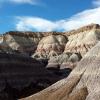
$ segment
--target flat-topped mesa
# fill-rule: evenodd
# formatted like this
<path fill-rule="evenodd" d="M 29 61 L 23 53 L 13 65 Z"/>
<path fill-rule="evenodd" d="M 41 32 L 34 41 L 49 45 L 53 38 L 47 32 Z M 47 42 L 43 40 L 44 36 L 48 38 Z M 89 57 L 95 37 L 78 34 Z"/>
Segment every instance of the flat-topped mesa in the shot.
<path fill-rule="evenodd" d="M 5 33 L 4 32 L 3 36 L 9 35 L 14 36 L 16 36 L 28 38 L 32 37 L 33 38 L 40 38 L 40 39 L 44 36 L 42 32 L 37 32 L 25 31 L 10 31 Z"/>
<path fill-rule="evenodd" d="M 65 32 L 55 32 L 57 31 L 49 32 L 38 32 L 24 31 L 10 31 L 3 34 L 5 35 L 9 35 L 7 34 L 12 35 L 14 35 L 24 37 L 41 37 L 39 38 L 44 37 L 51 35 L 56 35 L 65 34 Z"/>
<path fill-rule="evenodd" d="M 100 29 L 100 25 L 98 24 L 92 24 L 94 23 L 90 24 L 86 26 L 80 27 L 82 28 L 77 29 L 67 32 L 65 32 L 65 35 L 69 36 L 74 34 L 78 34 L 82 32 L 89 31 L 93 29 Z"/>

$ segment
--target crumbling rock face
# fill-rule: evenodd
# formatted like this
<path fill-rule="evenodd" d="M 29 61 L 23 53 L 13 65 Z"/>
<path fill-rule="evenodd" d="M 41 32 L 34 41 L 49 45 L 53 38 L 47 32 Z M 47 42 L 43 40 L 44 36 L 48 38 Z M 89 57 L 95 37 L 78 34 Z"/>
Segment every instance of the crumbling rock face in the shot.
<path fill-rule="evenodd" d="M 76 63 L 80 61 L 82 57 L 81 56 L 80 54 L 76 53 L 64 53 L 58 56 L 51 57 L 48 62 L 48 66 L 47 64 L 46 68 L 51 69 L 52 68 L 53 69 L 54 68 L 59 69 L 63 69 L 68 68 L 73 69 L 75 66 L 74 67 L 75 63 Z"/>
<path fill-rule="evenodd" d="M 100 42 L 88 52 L 78 64 L 76 67 L 71 73 L 68 77 L 60 81 L 59 81 L 46 89 L 38 93 L 26 98 L 20 99 L 23 100 L 99 100 L 100 98 L 100 70 L 99 72 L 100 68 Z"/>
<path fill-rule="evenodd" d="M 72 53 L 66 62 L 65 59 L 62 64 L 61 62 L 60 69 L 69 68 L 73 70 L 76 66 L 78 62 L 82 59 L 82 57 L 80 53 Z"/>
<path fill-rule="evenodd" d="M 65 43 L 66 44 L 68 40 L 66 39 L 68 38 L 63 35 L 49 35 L 51 36 L 43 37 L 42 39 L 39 43 L 35 54 L 33 55 L 34 57 L 43 58 L 48 58 L 53 56 L 57 56 L 62 53 L 63 53 L 65 47 Z"/>
<path fill-rule="evenodd" d="M 68 52 L 79 53 L 83 56 L 98 42 L 99 41 L 100 29 L 93 29 L 95 28 L 92 29 L 87 31 L 83 31 L 77 34 L 70 35 L 68 38 L 68 42 L 67 43 L 64 51 L 65 53 Z"/>

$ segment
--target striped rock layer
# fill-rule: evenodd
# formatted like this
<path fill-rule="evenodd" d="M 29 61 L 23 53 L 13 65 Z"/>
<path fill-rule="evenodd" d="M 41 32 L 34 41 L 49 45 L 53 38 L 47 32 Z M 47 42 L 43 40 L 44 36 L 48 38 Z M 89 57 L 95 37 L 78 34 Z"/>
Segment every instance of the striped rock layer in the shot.
<path fill-rule="evenodd" d="M 64 53 L 68 52 L 75 53 L 81 53 L 82 57 L 89 50 L 99 41 L 100 37 L 99 38 L 100 30 L 100 26 L 97 24 L 92 24 L 85 26 L 76 30 L 71 31 L 67 32 L 24 32 L 12 31 L 5 33 L 4 34 L 0 36 L 0 51 L 4 52 L 8 52 L 12 53 L 12 52 L 25 54 L 29 55 L 33 55 L 33 57 L 37 57 L 48 58 L 52 56 L 58 55 L 64 52 Z"/>

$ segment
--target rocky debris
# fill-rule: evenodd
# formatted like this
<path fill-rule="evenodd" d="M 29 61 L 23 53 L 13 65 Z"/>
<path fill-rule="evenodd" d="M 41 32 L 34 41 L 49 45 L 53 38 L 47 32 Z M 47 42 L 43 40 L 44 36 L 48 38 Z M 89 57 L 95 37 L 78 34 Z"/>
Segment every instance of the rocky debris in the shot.
<path fill-rule="evenodd" d="M 31 58 L 31 57 L 18 54 L 14 54 L 0 53 L 0 100 L 16 100 L 14 99 L 5 99 L 7 98 L 5 97 L 10 98 L 11 95 L 15 97 L 13 98 L 18 98 L 28 96 L 41 90 L 49 86 L 54 83 L 60 79 L 61 79 L 60 77 L 54 74 L 50 71 L 46 69 L 44 64 L 39 62 L 39 61 L 36 60 Z M 6 98 L 4 99 L 1 98 Z"/>
<path fill-rule="evenodd" d="M 75 66 L 74 65 L 82 59 L 80 58 L 82 58 L 80 54 L 76 53 L 72 53 L 68 52 L 70 53 L 64 53 L 58 56 L 51 57 L 48 62 L 48 65 L 45 67 L 48 69 L 64 69 L 68 68 L 72 70 Z"/>
<path fill-rule="evenodd" d="M 48 58 L 53 56 L 57 56 L 62 53 L 63 53 L 65 46 L 68 40 L 66 39 L 68 38 L 63 35 L 51 35 L 49 36 L 41 38 L 43 39 L 39 42 L 35 55 L 34 53 L 33 57 L 42 58 Z"/>
<path fill-rule="evenodd" d="M 77 54 L 67 53 L 66 54 L 64 53 L 58 56 L 55 56 L 50 58 L 46 67 L 47 69 L 51 71 L 56 75 L 58 75 L 62 77 L 63 78 L 67 77 L 70 73 L 76 66 L 77 64 L 81 59 L 82 58 L 81 55 L 76 53 Z"/>
<path fill-rule="evenodd" d="M 42 91 L 26 98 L 20 99 L 23 100 L 99 100 L 100 98 L 100 70 L 99 72 L 100 68 L 100 42 L 90 50 L 83 58 L 78 64 L 68 77 L 64 79 L 59 81 L 46 89 L 45 89 Z"/>
<path fill-rule="evenodd" d="M 72 70 L 76 67 L 77 63 L 82 59 L 82 57 L 80 53 L 72 53 L 72 56 L 71 54 L 67 61 L 64 60 L 62 64 L 60 65 L 60 69 L 69 68 Z"/>

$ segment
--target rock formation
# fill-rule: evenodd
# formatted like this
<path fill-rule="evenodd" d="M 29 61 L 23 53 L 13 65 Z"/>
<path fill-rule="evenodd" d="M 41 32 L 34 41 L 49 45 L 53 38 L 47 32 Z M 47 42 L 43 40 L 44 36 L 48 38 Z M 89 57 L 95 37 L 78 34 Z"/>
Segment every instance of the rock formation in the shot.
<path fill-rule="evenodd" d="M 29 97 L 21 99 L 22 100 L 76 100 L 99 100 L 100 98 L 100 93 L 99 89 L 100 85 L 99 78 L 100 74 L 99 70 L 100 60 L 99 62 L 100 56 L 100 25 L 96 24 L 91 24 L 78 29 L 77 30 L 73 30 L 69 32 L 15 32 L 14 31 L 8 32 L 0 36 L 0 100 L 13 100 L 16 98 L 21 98 L 27 96 Z M 59 80 L 62 80 L 56 83 L 55 82 Z M 45 90 L 39 92 L 41 90 L 43 89 Z M 70 71 L 72 73 L 69 75 Z M 44 88 L 49 87 L 46 89 L 44 89 Z M 40 93 L 35 94 L 36 92 Z M 31 94 L 35 95 L 30 96 Z"/>
<path fill-rule="evenodd" d="M 65 46 L 67 42 L 68 41 L 66 36 L 59 34 L 61 35 L 51 35 L 41 38 L 43 39 L 39 42 L 35 55 L 34 53 L 35 58 L 37 56 L 39 58 L 48 58 L 53 56 L 57 56 L 62 53 L 63 53 Z"/>
<path fill-rule="evenodd" d="M 23 32 L 13 31 L 9 31 L 11 32 L 7 32 L 0 36 L 0 51 L 5 52 L 7 52 L 12 53 L 12 52 L 25 54 L 30 55 L 32 55 L 35 51 L 37 48 L 39 41 L 44 37 L 46 37 L 50 35 L 58 35 L 62 33 L 58 32 Z"/>
<path fill-rule="evenodd" d="M 56 34 L 50 33 L 42 38 L 39 42 L 37 49 L 35 52 L 35 54 L 33 54 L 33 57 L 42 58 L 49 58 L 53 56 L 57 56 L 62 53 L 63 53 L 64 50 L 64 53 L 70 52 L 73 53 L 79 53 L 83 56 L 97 43 L 100 39 L 99 35 L 100 33 L 100 26 L 97 24 L 92 24 L 85 26 L 76 30 L 75 30 L 68 32 L 61 33 L 57 34 L 58 33 L 54 32 Z"/>
<path fill-rule="evenodd" d="M 20 99 L 23 100 L 99 100 L 100 98 L 100 70 L 99 72 L 100 68 L 100 42 L 88 52 L 78 64 L 77 66 L 71 73 L 68 77 L 58 82 L 44 90 L 36 94 L 35 94 L 32 96 L 26 98 Z"/>
<path fill-rule="evenodd" d="M 76 63 L 80 61 L 82 57 L 81 56 L 80 54 L 76 53 L 64 53 L 58 56 L 50 57 L 50 60 L 48 61 L 48 65 L 45 67 L 49 69 L 52 68 L 67 69 L 65 68 L 73 69 L 75 67 Z"/>
<path fill-rule="evenodd" d="M 74 30 L 73 35 L 71 32 L 70 35 L 71 33 L 72 35 L 71 35 L 68 37 L 68 41 L 65 47 L 65 48 L 64 52 L 68 52 L 79 53 L 83 56 L 97 43 L 100 39 L 99 36 L 100 38 L 99 34 L 100 36 L 100 26 L 96 25 L 93 24 L 93 25 L 88 26 L 80 28 L 81 29 L 76 30 L 76 34 Z"/>
<path fill-rule="evenodd" d="M 67 36 L 68 40 L 68 42 L 66 44 L 64 52 L 60 55 L 59 56 L 57 55 L 54 57 L 50 57 L 50 59 L 48 63 L 47 67 L 55 67 L 59 66 L 61 68 L 68 68 L 72 69 L 76 66 L 78 61 L 80 61 L 81 57 L 82 55 L 82 57 L 94 46 L 98 43 L 99 40 L 100 42 L 100 26 L 96 24 L 92 24 L 81 28 L 77 30 L 76 30 L 63 34 Z M 70 56 L 67 55 L 70 54 Z"/>
<path fill-rule="evenodd" d="M 32 55 L 36 57 L 48 58 L 52 56 L 58 55 L 64 52 L 67 53 L 65 52 L 77 53 L 81 53 L 82 56 L 89 50 L 99 41 L 100 37 L 99 38 L 100 30 L 100 26 L 97 24 L 92 24 L 85 26 L 76 30 L 68 32 L 20 32 L 16 31 L 16 32 L 13 31 L 7 32 L 0 36 L 0 51 L 8 52 L 12 53 L 13 52 L 23 53 L 28 55 Z M 35 51 L 35 55 L 34 53 Z"/>
<path fill-rule="evenodd" d="M 2 51 L 11 52 L 9 53 L 16 52 L 17 53 L 18 52 L 24 54 L 22 53 L 29 55 L 30 55 L 35 52 L 35 51 L 37 47 L 38 43 L 42 37 L 42 34 L 33 32 L 16 32 L 10 31 L 12 32 L 8 32 L 4 34 L 0 37 L 0 50 Z"/>

